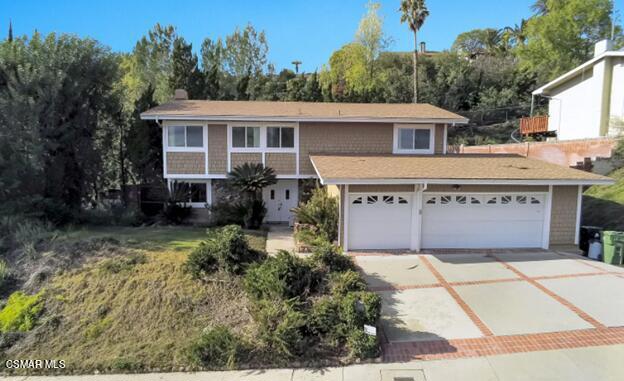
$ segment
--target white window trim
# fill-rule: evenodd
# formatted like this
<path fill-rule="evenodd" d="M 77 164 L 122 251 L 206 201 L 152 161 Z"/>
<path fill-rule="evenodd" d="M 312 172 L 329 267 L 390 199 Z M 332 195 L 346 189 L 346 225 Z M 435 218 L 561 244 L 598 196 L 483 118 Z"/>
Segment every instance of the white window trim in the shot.
<path fill-rule="evenodd" d="M 194 209 L 200 209 L 204 208 L 212 203 L 212 185 L 211 187 L 212 182 L 210 179 L 206 180 L 192 179 L 187 179 L 178 178 L 174 179 L 168 179 L 168 187 L 171 192 L 174 181 L 186 183 L 191 184 L 191 183 L 196 184 L 205 184 L 206 188 L 206 202 L 184 202 L 180 204 L 189 206 Z"/>
<path fill-rule="evenodd" d="M 394 124 L 393 133 L 393 154 L 433 154 L 435 149 L 435 125 L 431 124 Z M 430 131 L 429 149 L 399 149 L 399 129 L 426 129 Z"/>
<path fill-rule="evenodd" d="M 172 122 L 166 123 L 163 127 L 163 147 L 166 152 L 202 152 L 207 153 L 208 139 L 207 129 L 208 127 L 206 123 L 195 122 L 189 121 L 191 122 L 170 123 Z M 171 127 L 178 127 L 178 126 L 182 127 L 191 126 L 198 126 L 203 127 L 203 138 L 202 147 L 178 147 L 168 146 L 169 138 L 168 140 L 169 132 Z M 185 129 L 185 142 L 186 140 L 186 127 Z"/>
<path fill-rule="evenodd" d="M 297 153 L 299 144 L 299 131 L 297 123 L 259 123 L 257 122 L 253 123 L 229 123 L 227 132 L 228 138 L 228 152 L 235 153 L 256 153 L 260 152 L 283 153 Z M 260 127 L 260 147 L 233 147 L 232 130 L 235 127 Z M 285 148 L 271 147 L 267 147 L 267 127 L 285 127 L 294 129 L 294 146 Z"/>

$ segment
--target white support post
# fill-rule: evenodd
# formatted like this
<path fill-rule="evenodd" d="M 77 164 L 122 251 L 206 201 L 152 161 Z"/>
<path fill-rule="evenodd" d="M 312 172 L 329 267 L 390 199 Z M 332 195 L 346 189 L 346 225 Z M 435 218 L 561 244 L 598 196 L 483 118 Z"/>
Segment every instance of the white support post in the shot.
<path fill-rule="evenodd" d="M 422 204 L 422 188 L 418 185 L 414 185 L 414 189 L 412 195 L 411 227 L 410 242 L 410 250 L 414 251 L 419 252 L 421 248 L 421 222 L 422 214 L 421 216 Z"/>
<path fill-rule="evenodd" d="M 553 185 L 549 185 L 548 192 L 546 196 L 545 205 L 545 212 L 543 229 L 542 238 L 542 248 L 546 250 L 549 249 L 550 243 L 550 229 L 551 223 L 552 203 L 553 189 Z"/>
<path fill-rule="evenodd" d="M 578 246 L 580 237 L 579 238 L 580 232 L 581 219 L 582 211 L 582 202 L 583 186 L 579 184 L 578 188 L 577 203 L 576 218 L 575 233 L 575 237 L 574 242 L 576 246 L 577 244 Z"/>
<path fill-rule="evenodd" d="M 344 241 L 344 252 L 346 253 L 349 251 L 348 236 L 349 212 L 349 208 L 350 204 L 349 197 L 349 186 L 347 183 L 345 186 L 345 202 L 346 200 L 344 211 L 344 225 L 343 229 L 344 237 L 343 243 Z"/>

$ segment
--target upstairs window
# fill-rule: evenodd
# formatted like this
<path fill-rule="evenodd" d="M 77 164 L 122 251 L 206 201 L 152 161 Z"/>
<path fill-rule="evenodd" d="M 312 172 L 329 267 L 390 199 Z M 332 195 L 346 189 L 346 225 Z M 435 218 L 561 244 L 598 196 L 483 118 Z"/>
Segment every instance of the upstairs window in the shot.
<path fill-rule="evenodd" d="M 260 147 L 260 127 L 232 127 L 232 146 L 236 148 L 256 148 Z"/>
<path fill-rule="evenodd" d="M 186 148 L 184 147 L 192 148 L 203 147 L 203 126 L 168 126 L 168 143 L 169 147 Z"/>
<path fill-rule="evenodd" d="M 396 129 L 396 151 L 404 153 L 432 153 L 433 147 L 432 148 L 433 128 L 431 127 L 418 127 L 410 128 L 402 127 Z"/>
<path fill-rule="evenodd" d="M 294 127 L 267 127 L 267 148 L 294 148 Z"/>

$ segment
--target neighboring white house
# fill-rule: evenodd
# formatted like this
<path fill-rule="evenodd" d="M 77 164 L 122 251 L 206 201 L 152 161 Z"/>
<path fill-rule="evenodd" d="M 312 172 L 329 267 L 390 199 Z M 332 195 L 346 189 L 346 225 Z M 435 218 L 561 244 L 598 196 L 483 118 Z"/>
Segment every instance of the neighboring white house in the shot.
<path fill-rule="evenodd" d="M 549 106 L 548 131 L 555 131 L 559 140 L 587 139 L 614 136 L 618 135 L 624 123 L 624 50 L 614 51 L 610 40 L 604 40 L 596 43 L 594 57 L 590 60 L 534 91 L 533 96 L 541 96 L 549 99 Z"/>

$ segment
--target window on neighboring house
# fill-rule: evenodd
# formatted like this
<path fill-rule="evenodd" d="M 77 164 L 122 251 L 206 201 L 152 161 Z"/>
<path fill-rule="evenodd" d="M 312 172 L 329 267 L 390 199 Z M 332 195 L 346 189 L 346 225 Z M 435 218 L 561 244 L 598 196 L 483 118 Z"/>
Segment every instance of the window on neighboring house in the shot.
<path fill-rule="evenodd" d="M 203 147 L 203 126 L 168 126 L 168 145 L 171 147 L 178 147 L 182 148 L 187 147 L 195 148 L 196 147 Z"/>
<path fill-rule="evenodd" d="M 294 127 L 267 127 L 267 147 L 272 148 L 294 148 Z"/>
<path fill-rule="evenodd" d="M 412 151 L 421 150 L 429 150 L 431 147 L 431 129 L 427 128 L 398 128 L 398 149 L 407 151 L 414 150 Z"/>
<path fill-rule="evenodd" d="M 256 148 L 260 147 L 260 127 L 232 127 L 232 147 L 237 148 Z"/>

